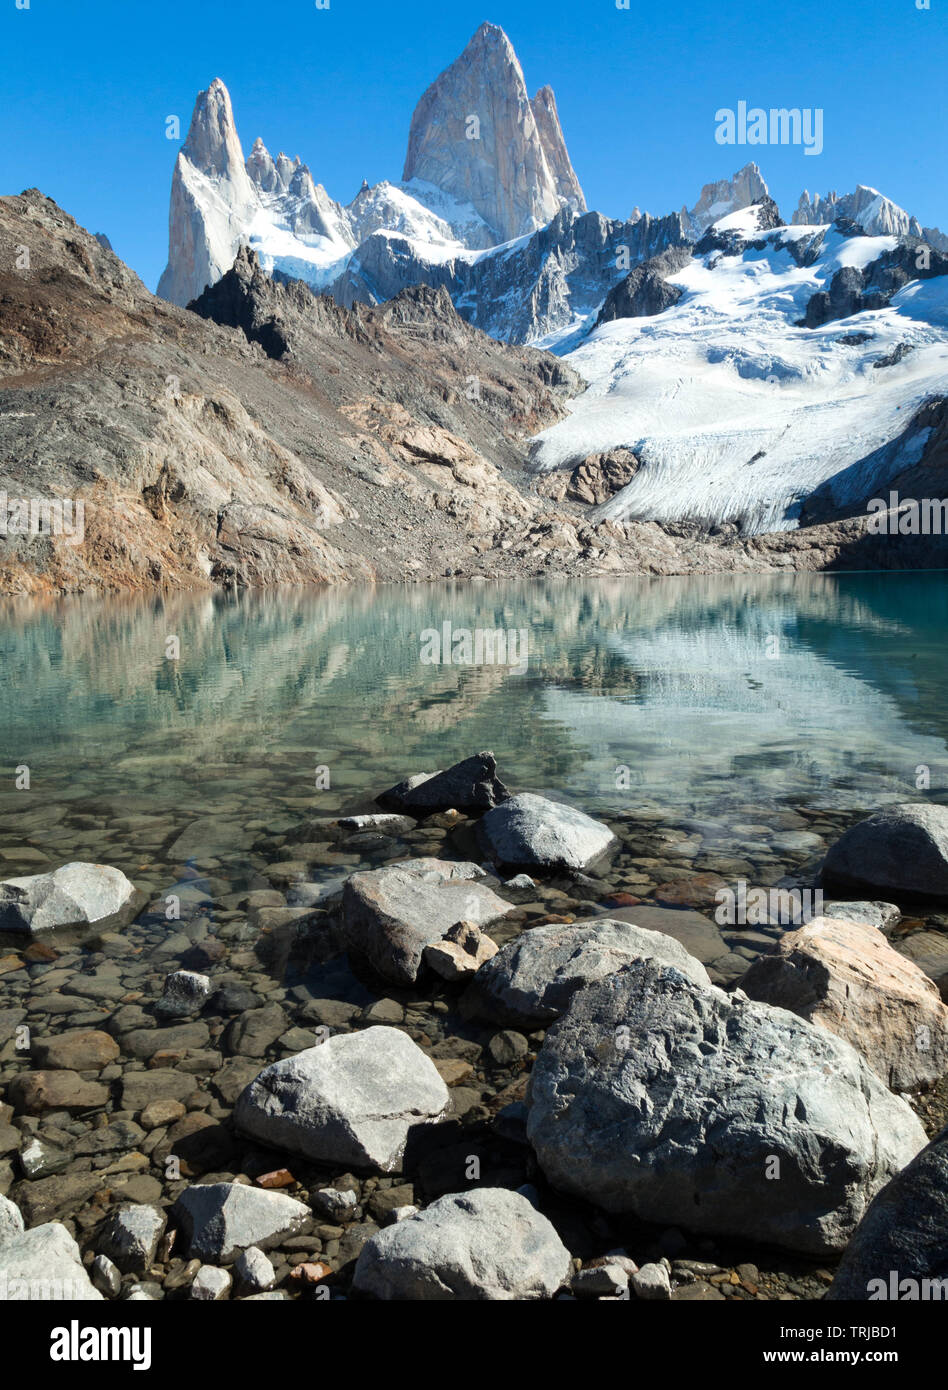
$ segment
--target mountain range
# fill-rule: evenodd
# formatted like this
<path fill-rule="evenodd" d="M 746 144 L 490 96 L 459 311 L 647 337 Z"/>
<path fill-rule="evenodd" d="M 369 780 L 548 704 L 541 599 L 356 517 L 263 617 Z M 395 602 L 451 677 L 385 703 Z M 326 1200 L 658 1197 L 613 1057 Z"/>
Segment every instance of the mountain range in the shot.
<path fill-rule="evenodd" d="M 460 57 L 424 93 L 413 116 L 401 182 L 363 186 L 347 206 L 334 202 L 303 164 L 256 142 L 245 160 L 226 87 L 218 80 L 201 93 L 173 175 L 169 263 L 154 297 L 99 234 L 92 236 L 36 189 L 0 200 L 0 492 L 7 498 L 68 498 L 88 509 L 84 543 L 0 526 L 0 592 L 29 593 L 118 588 L 562 574 L 672 573 L 944 565 L 945 537 L 874 533 L 866 509 L 878 497 L 948 495 L 948 249 L 945 238 L 872 189 L 802 197 L 789 222 L 779 213 L 755 164 L 705 187 L 693 205 L 659 218 L 635 209 L 624 221 L 587 210 L 549 87 L 530 97 L 512 47 L 500 28 L 482 25 Z"/>
<path fill-rule="evenodd" d="M 558 346 L 594 321 L 604 298 L 632 267 L 672 246 L 695 244 L 714 222 L 770 195 L 756 163 L 704 186 L 695 204 L 656 218 L 635 208 L 624 220 L 589 211 L 562 132 L 553 91 L 545 85 L 530 99 L 521 64 L 503 29 L 485 22 L 460 55 L 424 92 L 412 117 L 401 181 L 362 186 L 345 206 L 334 200 L 298 157 L 272 156 L 259 137 L 245 160 L 228 90 L 218 77 L 197 98 L 188 134 L 178 156 L 172 180 L 168 262 L 157 293 L 184 306 L 229 270 L 241 245 L 253 246 L 266 272 L 300 279 L 344 305 L 380 303 L 418 282 L 446 288 L 462 316 L 500 340 Z M 948 238 L 909 215 L 874 189 L 859 186 L 852 194 L 802 195 L 791 222 L 815 224 L 846 218 L 870 234 L 924 236 L 935 249 L 948 250 Z"/>

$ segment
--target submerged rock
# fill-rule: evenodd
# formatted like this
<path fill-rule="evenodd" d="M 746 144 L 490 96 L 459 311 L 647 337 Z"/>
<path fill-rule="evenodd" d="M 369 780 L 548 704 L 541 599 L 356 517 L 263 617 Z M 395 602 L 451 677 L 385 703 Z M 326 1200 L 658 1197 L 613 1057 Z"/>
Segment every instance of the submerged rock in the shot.
<path fill-rule="evenodd" d="M 948 1011 L 935 986 L 919 968 L 895 950 L 874 926 L 819 917 L 781 938 L 773 952 L 755 960 L 739 984 L 750 998 L 787 1009 L 830 1030 L 853 1045 L 892 1089 L 900 1092 L 933 1083 L 948 1070 Z"/>
<path fill-rule="evenodd" d="M 441 1197 L 425 1210 L 382 1229 L 365 1244 L 356 1265 L 353 1287 L 384 1300 L 530 1300 L 551 1298 L 570 1276 L 572 1258 L 552 1225 L 521 1193 L 495 1187 Z"/>
<path fill-rule="evenodd" d="M 948 807 L 925 803 L 906 803 L 886 807 L 850 828 L 829 849 L 823 867 L 824 882 L 852 889 L 948 899 Z"/>
<path fill-rule="evenodd" d="M 0 931 L 27 932 L 34 935 L 59 928 L 102 923 L 103 928 L 126 924 L 141 902 L 135 887 L 119 869 L 104 865 L 75 862 L 64 865 L 51 872 L 0 881 Z"/>
<path fill-rule="evenodd" d="M 119 1046 L 110 1035 L 98 1030 L 77 1029 L 34 1039 L 31 1050 L 31 1059 L 38 1068 L 45 1070 L 100 1071 L 119 1057 Z"/>
<path fill-rule="evenodd" d="M 239 1097 L 234 1114 L 237 1130 L 273 1147 L 323 1163 L 389 1172 L 399 1171 L 412 1130 L 442 1120 L 450 1102 L 449 1092 L 431 1060 L 406 1034 L 395 1028 L 376 1026 L 355 1033 L 335 1035 L 322 1044 L 275 1063 L 264 1069 Z"/>
<path fill-rule="evenodd" d="M 63 1069 L 26 1072 L 18 1073 L 9 1084 L 8 1096 L 18 1114 L 38 1115 L 47 1110 L 89 1110 L 105 1106 L 110 1097 L 108 1086 L 85 1080 L 75 1071 Z"/>
<path fill-rule="evenodd" d="M 345 946 L 363 956 L 381 976 L 398 984 L 413 984 L 421 968 L 425 947 L 441 940 L 452 926 L 464 920 L 481 928 L 514 909 L 478 879 L 487 878 L 483 870 L 475 864 L 426 858 L 399 862 L 377 870 L 356 873 L 346 881 L 342 907 L 342 935 Z"/>
<path fill-rule="evenodd" d="M 618 841 L 607 826 L 573 807 L 526 792 L 511 798 L 502 805 L 488 812 L 477 824 L 477 834 L 482 847 L 493 863 L 507 870 L 587 870 L 617 847 Z"/>
<path fill-rule="evenodd" d="M 898 944 L 898 951 L 916 964 L 935 984 L 944 1002 L 948 1003 L 948 936 L 942 933 L 922 931 L 913 934 L 901 940 Z"/>
<path fill-rule="evenodd" d="M 478 971 L 463 999 L 465 1015 L 517 1027 L 541 1027 L 561 1016 L 577 990 L 616 971 L 632 961 L 643 958 L 674 966 L 701 987 L 712 985 L 704 967 L 672 937 L 609 918 L 573 926 L 555 925 L 530 929 L 504 947 Z"/>
<path fill-rule="evenodd" d="M 889 1091 L 848 1043 L 786 1011 L 698 986 L 673 968 L 641 960 L 576 993 L 565 1015 L 548 1030 L 529 1084 L 527 1134 L 548 1180 L 556 1187 L 612 1211 L 722 1237 L 745 1237 L 820 1256 L 844 1248 L 873 1195 L 926 1142 L 922 1126 L 910 1108 Z"/>

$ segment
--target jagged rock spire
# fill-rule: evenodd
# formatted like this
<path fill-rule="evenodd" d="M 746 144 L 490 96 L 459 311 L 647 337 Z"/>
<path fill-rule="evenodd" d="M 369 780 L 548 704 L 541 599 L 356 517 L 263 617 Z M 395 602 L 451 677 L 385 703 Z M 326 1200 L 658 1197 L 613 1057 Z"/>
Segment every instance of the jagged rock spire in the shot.
<path fill-rule="evenodd" d="M 522 69 L 508 37 L 500 27 L 485 23 L 478 29 L 462 53 L 423 94 L 413 114 L 403 177 L 406 181 L 416 178 L 436 185 L 462 202 L 469 202 L 497 235 L 498 241 L 508 240 L 548 223 L 566 200 L 582 201 L 582 194 L 571 166 L 556 114 L 555 100 L 547 87 L 538 94 L 535 107 L 528 97 Z"/>
<path fill-rule="evenodd" d="M 544 85 L 534 96 L 531 105 L 548 165 L 553 175 L 557 193 L 565 201 L 580 211 L 586 211 L 585 198 L 569 157 L 559 119 L 554 93 L 550 85 Z"/>
<path fill-rule="evenodd" d="M 173 177 L 169 226 L 169 260 L 158 286 L 159 295 L 183 305 L 202 292 L 205 285 L 214 283 L 232 263 L 242 230 L 256 206 L 256 191 L 246 168 L 228 91 L 221 79 L 216 78 L 197 97 L 186 141 L 178 154 Z"/>

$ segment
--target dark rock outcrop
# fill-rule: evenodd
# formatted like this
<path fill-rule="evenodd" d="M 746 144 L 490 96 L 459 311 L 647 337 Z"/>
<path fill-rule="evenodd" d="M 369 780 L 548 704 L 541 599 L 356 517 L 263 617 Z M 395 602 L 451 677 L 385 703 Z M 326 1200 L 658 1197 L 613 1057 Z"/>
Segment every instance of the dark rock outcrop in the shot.
<path fill-rule="evenodd" d="M 599 313 L 596 326 L 621 318 L 653 316 L 678 302 L 682 294 L 682 289 L 668 283 L 668 277 L 683 269 L 691 259 L 691 249 L 683 246 L 670 248 L 633 269 L 628 276 L 610 291 Z"/>

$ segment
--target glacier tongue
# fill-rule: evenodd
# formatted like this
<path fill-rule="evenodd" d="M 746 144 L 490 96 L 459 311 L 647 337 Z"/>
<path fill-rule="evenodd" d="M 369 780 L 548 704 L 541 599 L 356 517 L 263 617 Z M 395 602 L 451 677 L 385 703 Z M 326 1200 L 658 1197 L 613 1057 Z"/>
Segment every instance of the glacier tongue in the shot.
<path fill-rule="evenodd" d="M 748 237 L 735 255 L 710 251 L 667 279 L 683 292 L 677 304 L 652 318 L 619 319 L 602 325 L 564 359 L 591 384 L 571 405 L 569 416 L 535 438 L 533 463 L 538 472 L 573 467 L 589 455 L 623 447 L 633 450 L 642 464 L 630 483 L 598 509 L 598 515 L 618 520 L 653 519 L 717 523 L 736 520 L 748 532 L 794 527 L 802 499 L 832 477 L 837 502 L 858 499 L 921 455 L 927 432 L 907 428 L 916 408 L 931 394 L 948 394 L 948 277 L 912 282 L 893 297 L 890 307 L 832 321 L 815 330 L 796 326 L 808 301 L 842 266 L 865 267 L 895 247 L 896 237 L 846 236 L 841 230 L 795 225 L 756 238 L 746 214 L 734 213 L 714 229 Z M 818 246 L 813 263 L 792 254 L 793 241 Z M 901 343 L 901 360 L 884 363 Z"/>

